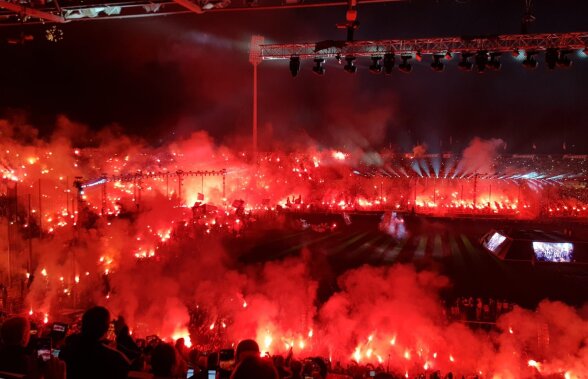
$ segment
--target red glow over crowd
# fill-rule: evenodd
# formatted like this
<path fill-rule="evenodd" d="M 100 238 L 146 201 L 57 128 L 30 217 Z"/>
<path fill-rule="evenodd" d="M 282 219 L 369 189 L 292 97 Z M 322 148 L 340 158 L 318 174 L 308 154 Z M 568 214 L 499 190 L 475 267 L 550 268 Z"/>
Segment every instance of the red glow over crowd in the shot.
<path fill-rule="evenodd" d="M 15 137 L 1 137 L 0 168 L 1 223 L 8 232 L 8 249 L 17 247 L 30 254 L 19 254 L 17 261 L 1 266 L 9 273 L 7 282 L 20 283 L 23 303 L 7 305 L 19 285 L 10 285 L 2 306 L 8 312 L 21 314 L 38 327 L 39 333 L 56 322 L 66 321 L 64 309 L 99 303 L 128 320 L 128 337 L 139 341 L 153 335 L 168 343 L 183 339 L 184 348 L 206 356 L 250 338 L 258 342 L 260 354 L 272 356 L 320 357 L 331 373 L 353 376 L 355 371 L 394 373 L 409 378 L 449 373 L 496 379 L 555 375 L 564 378 L 582 378 L 588 370 L 587 321 L 564 304 L 545 302 L 534 312 L 518 308 L 499 316 L 492 331 L 475 331 L 446 317 L 437 292 L 448 285 L 446 277 L 401 266 L 379 268 L 362 267 L 346 274 L 340 279 L 341 290 L 317 307 L 315 282 L 311 279 L 303 256 L 282 262 L 269 262 L 250 275 L 229 266 L 218 236 L 239 238 L 250 224 L 257 222 L 279 223 L 282 213 L 334 213 L 398 211 L 441 216 L 498 217 L 517 219 L 566 218 L 581 220 L 587 216 L 588 199 L 583 185 L 584 161 L 574 161 L 579 170 L 560 172 L 555 168 L 530 172 L 523 164 L 513 167 L 496 153 L 470 160 L 471 152 L 453 156 L 330 150 L 312 148 L 296 153 L 245 154 L 214 145 L 207 135 L 198 132 L 190 138 L 154 149 L 126 137 L 101 140 L 95 147 L 78 147 L 61 138 L 23 142 Z M 553 331 L 544 343 L 536 343 L 545 324 Z M 79 316 L 66 320 L 73 334 L 80 325 Z M 322 231 L 336 231 L 337 224 L 314 226 Z"/>

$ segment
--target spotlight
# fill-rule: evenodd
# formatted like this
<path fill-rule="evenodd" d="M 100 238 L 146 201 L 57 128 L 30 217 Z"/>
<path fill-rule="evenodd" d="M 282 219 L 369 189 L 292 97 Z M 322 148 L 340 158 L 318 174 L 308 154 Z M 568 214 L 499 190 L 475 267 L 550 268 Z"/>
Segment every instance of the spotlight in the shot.
<path fill-rule="evenodd" d="M 448 50 L 445 54 L 444 58 L 447 60 L 451 60 L 452 58 L 452 53 L 449 51 Z"/>
<path fill-rule="evenodd" d="M 493 53 L 490 53 L 490 59 L 487 64 L 487 67 L 492 70 L 496 71 L 500 70 L 501 66 L 501 64 L 499 60 L 497 59 L 503 54 L 499 53 L 495 53 L 497 52 Z"/>
<path fill-rule="evenodd" d="M 344 66 L 344 70 L 352 74 L 356 72 L 357 71 L 357 67 L 354 65 L 354 61 L 356 58 L 356 57 L 349 55 L 345 57 L 346 65 Z"/>
<path fill-rule="evenodd" d="M 444 70 L 445 66 L 442 62 L 441 64 L 441 60 L 444 56 L 442 55 L 437 54 L 433 55 L 433 61 L 431 65 L 431 69 L 436 72 L 441 72 Z"/>
<path fill-rule="evenodd" d="M 384 64 L 383 62 L 384 67 L 384 71 L 386 75 L 391 75 L 394 67 L 395 61 L 395 57 L 393 53 L 388 53 L 384 55 Z"/>
<path fill-rule="evenodd" d="M 335 59 L 338 61 L 336 62 L 340 64 L 342 63 L 342 59 L 340 54 L 338 53 L 335 57 Z"/>
<path fill-rule="evenodd" d="M 294 56 L 293 55 L 290 59 L 289 67 L 292 77 L 296 77 L 298 74 L 300 70 L 300 66 L 301 62 L 300 61 L 300 57 Z"/>
<path fill-rule="evenodd" d="M 569 68 L 572 64 L 573 62 L 568 58 L 567 54 L 571 53 L 571 51 L 565 50 L 561 50 L 558 57 L 557 62 L 557 66 L 561 68 Z"/>
<path fill-rule="evenodd" d="M 534 57 L 537 53 L 533 51 L 530 51 L 526 52 L 526 57 L 523 62 L 523 66 L 528 69 L 534 69 L 538 67 L 538 62 Z"/>
<path fill-rule="evenodd" d="M 370 72 L 376 74 L 380 74 L 382 71 L 382 66 L 379 62 L 383 59 L 382 58 L 381 56 L 373 56 L 372 58 L 371 56 L 372 63 L 369 68 Z"/>
<path fill-rule="evenodd" d="M 545 53 L 545 60 L 547 67 L 551 70 L 555 69 L 556 67 L 557 62 L 558 58 L 558 51 L 554 48 L 548 48 Z"/>
<path fill-rule="evenodd" d="M 469 61 L 469 58 L 473 55 L 470 53 L 461 53 L 461 60 L 458 64 L 458 68 L 463 71 L 471 71 L 473 67 L 473 63 Z"/>
<path fill-rule="evenodd" d="M 412 57 L 412 55 L 410 54 L 408 55 L 401 55 L 402 63 L 400 63 L 398 67 L 401 72 L 406 73 L 410 73 L 412 70 L 412 65 L 409 63 L 408 62 Z"/>
<path fill-rule="evenodd" d="M 422 55 L 420 51 L 417 51 L 415 55 L 416 60 L 419 62 L 423 61 L 422 60 Z"/>
<path fill-rule="evenodd" d="M 477 69 L 478 73 L 482 73 L 485 71 L 487 63 L 488 63 L 488 55 L 487 51 L 480 51 L 476 54 L 475 58 L 475 62 Z"/>
<path fill-rule="evenodd" d="M 325 61 L 325 59 L 323 58 L 316 58 L 314 59 L 315 65 L 312 70 L 315 73 L 318 75 L 324 75 L 325 73 L 325 68 L 323 65 Z"/>

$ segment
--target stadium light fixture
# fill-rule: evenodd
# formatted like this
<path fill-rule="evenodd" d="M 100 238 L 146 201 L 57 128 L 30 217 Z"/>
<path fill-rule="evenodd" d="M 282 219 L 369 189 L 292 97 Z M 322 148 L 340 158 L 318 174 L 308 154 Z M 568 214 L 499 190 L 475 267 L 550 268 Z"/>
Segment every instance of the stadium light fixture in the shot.
<path fill-rule="evenodd" d="M 431 69 L 436 72 L 440 72 L 444 71 L 445 66 L 441 61 L 442 58 L 444 58 L 444 55 L 438 54 L 434 54 L 433 57 L 433 61 L 431 64 Z"/>
<path fill-rule="evenodd" d="M 325 73 L 325 69 L 324 65 L 325 59 L 323 58 L 315 58 L 314 61 L 315 65 L 312 70 L 315 73 L 318 75 L 324 75 Z"/>
<path fill-rule="evenodd" d="M 357 68 L 354 64 L 356 57 L 351 55 L 349 55 L 345 57 L 345 59 L 346 63 L 344 67 L 344 70 L 351 74 L 353 74 L 357 72 Z"/>
<path fill-rule="evenodd" d="M 412 60 L 412 54 L 407 54 L 405 55 L 401 55 L 402 64 L 401 62 L 398 67 L 398 68 L 401 72 L 406 73 L 410 73 L 412 70 L 412 65 L 408 62 L 411 58 Z"/>
<path fill-rule="evenodd" d="M 388 53 L 384 55 L 383 63 L 385 75 L 391 75 L 395 64 L 395 57 L 393 53 Z"/>
<path fill-rule="evenodd" d="M 298 74 L 299 73 L 301 64 L 300 57 L 296 56 L 293 56 L 290 58 L 289 69 L 292 76 L 292 77 L 296 77 Z"/>
<path fill-rule="evenodd" d="M 369 71 L 374 74 L 379 74 L 381 73 L 383 68 L 380 62 L 382 61 L 382 57 L 380 56 L 373 56 L 372 58 L 371 56 L 372 63 L 369 68 Z"/>
<path fill-rule="evenodd" d="M 528 69 L 536 69 L 538 66 L 538 62 L 534 57 L 537 53 L 533 51 L 528 51 L 527 53 L 526 51 L 526 56 L 523 62 L 523 66 Z"/>
<path fill-rule="evenodd" d="M 470 53 L 461 53 L 461 60 L 458 64 L 458 68 L 463 71 L 471 71 L 473 67 L 473 63 L 468 59 L 473 55 Z"/>

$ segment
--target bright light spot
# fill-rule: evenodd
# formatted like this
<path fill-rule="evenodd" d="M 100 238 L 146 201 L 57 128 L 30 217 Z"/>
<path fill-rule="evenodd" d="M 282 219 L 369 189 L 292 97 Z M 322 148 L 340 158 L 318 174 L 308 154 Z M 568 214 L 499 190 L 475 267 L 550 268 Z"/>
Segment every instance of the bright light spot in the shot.
<path fill-rule="evenodd" d="M 359 347 L 356 347 L 355 352 L 354 350 L 353 356 L 354 360 L 359 363 L 361 359 L 361 352 Z"/>
<path fill-rule="evenodd" d="M 532 359 L 528 361 L 528 365 L 529 367 L 533 367 L 537 369 L 539 372 L 541 369 L 541 365 L 540 363 Z"/>
<path fill-rule="evenodd" d="M 181 328 L 183 329 L 176 330 L 172 336 L 172 340 L 176 341 L 181 338 L 185 339 L 184 340 L 184 345 L 189 348 L 192 347 L 192 344 L 189 332 L 186 328 Z"/>
<path fill-rule="evenodd" d="M 44 267 L 41 271 L 42 276 L 46 276 L 45 277 L 47 276 L 47 272 L 45 268 Z"/>
<path fill-rule="evenodd" d="M 344 153 L 340 151 L 335 151 L 332 153 L 332 157 L 337 160 L 345 160 L 347 157 L 348 156 Z"/>
<path fill-rule="evenodd" d="M 405 350 L 404 354 L 404 358 L 407 360 L 410 360 L 411 359 L 411 355 L 409 350 Z"/>
<path fill-rule="evenodd" d="M 271 345 L 273 341 L 273 340 L 272 336 L 268 333 L 265 337 L 264 340 L 264 344 L 266 349 L 268 349 Z"/>

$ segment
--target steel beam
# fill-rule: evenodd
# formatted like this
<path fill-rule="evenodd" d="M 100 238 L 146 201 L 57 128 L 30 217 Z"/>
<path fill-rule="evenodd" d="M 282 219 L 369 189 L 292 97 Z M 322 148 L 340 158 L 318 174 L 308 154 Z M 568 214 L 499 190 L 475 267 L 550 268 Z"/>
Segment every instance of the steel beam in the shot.
<path fill-rule="evenodd" d="M 63 16 L 40 10 L 24 6 L 4 0 L 0 0 L 0 7 L 11 11 L 20 14 L 36 18 L 43 19 L 43 20 L 58 23 L 62 23 L 67 22 Z"/>
<path fill-rule="evenodd" d="M 583 49 L 588 46 L 588 32 L 583 32 L 566 33 L 530 34 L 504 35 L 485 37 L 459 37 L 392 40 L 358 41 L 347 42 L 343 41 L 323 41 L 315 43 L 269 44 L 261 45 L 261 56 L 262 60 L 286 59 L 295 56 L 305 59 L 322 58 L 351 55 L 356 56 L 368 56 L 381 55 L 392 52 L 399 55 L 419 53 L 423 55 L 442 54 L 449 52 L 474 53 L 481 51 L 503 53 L 518 50 L 541 52 L 549 48 L 562 49 L 566 50 Z"/>

